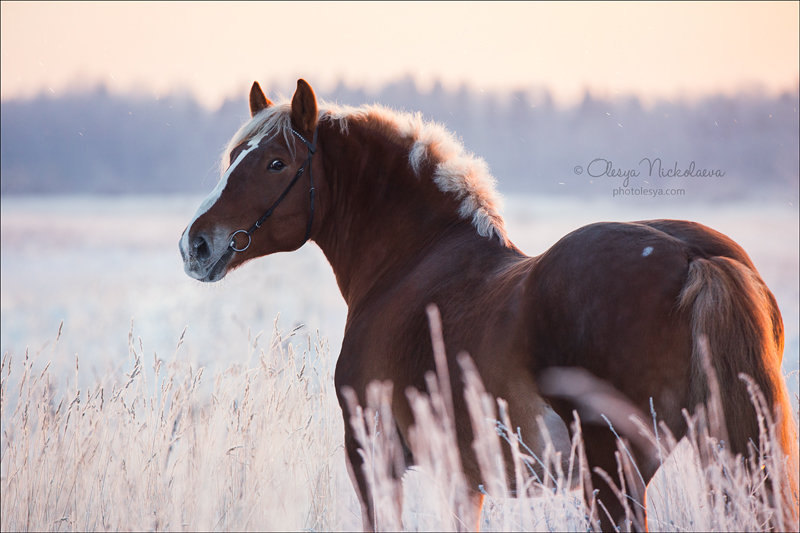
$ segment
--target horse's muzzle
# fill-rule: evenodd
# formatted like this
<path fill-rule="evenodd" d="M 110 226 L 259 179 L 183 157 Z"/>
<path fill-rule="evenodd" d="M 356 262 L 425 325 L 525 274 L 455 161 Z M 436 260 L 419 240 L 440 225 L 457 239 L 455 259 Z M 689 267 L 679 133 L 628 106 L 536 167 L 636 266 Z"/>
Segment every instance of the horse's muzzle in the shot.
<path fill-rule="evenodd" d="M 214 254 L 213 241 L 201 234 L 188 238 L 185 231 L 179 242 L 179 248 L 184 264 L 184 270 L 188 276 L 203 282 L 214 282 L 223 278 L 227 272 L 227 267 L 233 255 L 233 250 L 228 246 L 220 254 Z"/>

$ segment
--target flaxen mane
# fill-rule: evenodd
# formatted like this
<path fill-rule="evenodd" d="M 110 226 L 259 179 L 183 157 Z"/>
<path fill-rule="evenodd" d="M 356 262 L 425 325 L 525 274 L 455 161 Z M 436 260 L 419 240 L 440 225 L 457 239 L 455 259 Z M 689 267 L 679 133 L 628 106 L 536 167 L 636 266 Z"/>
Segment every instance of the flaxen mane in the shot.
<path fill-rule="evenodd" d="M 509 243 L 500 211 L 500 198 L 495 189 L 495 180 L 483 159 L 465 150 L 463 146 L 448 130 L 438 123 L 423 120 L 421 114 L 402 113 L 379 105 L 357 107 L 320 103 L 319 121 L 334 123 L 345 134 L 352 120 L 358 119 L 366 125 L 409 141 L 411 148 L 408 155 L 410 167 L 417 176 L 421 176 L 424 163 L 432 163 L 435 167 L 431 178 L 441 191 L 452 195 L 460 202 L 459 217 L 470 220 L 480 235 L 490 238 L 496 235 L 505 245 Z M 270 138 L 279 135 L 283 136 L 288 146 L 294 146 L 291 142 L 290 103 L 287 101 L 264 109 L 239 129 L 226 147 L 221 166 L 223 173 L 229 164 L 228 156 L 235 147 L 250 139 L 260 137 Z"/>

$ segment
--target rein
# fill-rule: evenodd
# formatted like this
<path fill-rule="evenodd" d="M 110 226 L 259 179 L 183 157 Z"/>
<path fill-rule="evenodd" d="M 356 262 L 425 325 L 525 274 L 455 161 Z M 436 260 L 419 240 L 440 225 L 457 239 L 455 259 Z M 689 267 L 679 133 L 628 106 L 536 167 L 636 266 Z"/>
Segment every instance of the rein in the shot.
<path fill-rule="evenodd" d="M 291 181 L 267 210 L 250 228 L 246 230 L 240 229 L 231 234 L 230 239 L 229 248 L 235 252 L 242 252 L 248 249 L 252 241 L 252 234 L 271 216 L 273 212 L 286 197 L 290 191 L 308 167 L 308 171 L 310 186 L 309 194 L 310 200 L 310 212 L 305 235 L 302 245 L 309 239 L 313 223 L 315 208 L 315 191 L 313 179 L 312 165 L 311 164 L 316 148 L 318 129 L 315 129 L 312 143 L 306 139 L 298 132 L 294 128 L 290 128 L 292 133 L 304 143 L 308 151 L 308 157 L 301 167 L 299 168 Z M 235 242 L 238 234 L 243 234 L 247 236 L 247 242 L 243 247 L 237 248 Z"/>

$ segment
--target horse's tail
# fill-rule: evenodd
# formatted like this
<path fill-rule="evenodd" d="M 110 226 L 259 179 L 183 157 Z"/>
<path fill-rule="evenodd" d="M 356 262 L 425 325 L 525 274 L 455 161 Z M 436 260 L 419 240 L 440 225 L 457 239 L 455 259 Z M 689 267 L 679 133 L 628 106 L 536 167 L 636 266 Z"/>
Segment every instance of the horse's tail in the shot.
<path fill-rule="evenodd" d="M 776 486 L 785 487 L 780 490 L 796 521 L 798 496 L 798 452 L 797 429 L 781 369 L 783 346 L 783 324 L 775 298 L 753 268 L 729 257 L 717 256 L 708 258 L 694 258 L 689 265 L 688 278 L 679 297 L 680 308 L 690 313 L 693 342 L 689 405 L 707 404 L 713 410 L 712 394 L 718 394 L 717 405 L 721 403 L 724 419 L 722 439 L 727 432 L 728 448 L 735 453 L 748 457 L 748 444 L 751 440 L 757 445 L 759 441 L 758 415 L 746 383 L 739 376 L 747 374 L 760 390 L 775 422 L 778 443 L 789 462 L 784 470 L 787 481 L 774 480 Z M 707 372 L 709 366 L 714 372 Z"/>

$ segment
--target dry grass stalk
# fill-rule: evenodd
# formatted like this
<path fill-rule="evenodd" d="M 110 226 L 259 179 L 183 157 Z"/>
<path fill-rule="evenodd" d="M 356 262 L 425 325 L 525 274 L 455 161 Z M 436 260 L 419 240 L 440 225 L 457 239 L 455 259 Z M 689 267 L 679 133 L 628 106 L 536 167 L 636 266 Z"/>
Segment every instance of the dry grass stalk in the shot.
<path fill-rule="evenodd" d="M 360 512 L 344 466 L 341 415 L 333 392 L 330 355 L 326 344 L 283 337 L 276 328 L 268 347 L 261 349 L 258 334 L 250 342 L 254 365 L 232 365 L 208 379 L 199 368 L 154 357 L 147 367 L 142 340 L 129 335 L 130 371 L 93 381 L 79 364 L 66 386 L 42 359 L 44 354 L 26 355 L 19 361 L 5 353 L 0 366 L 0 490 L 0 530 L 350 530 L 360 527 Z M 761 435 L 747 460 L 766 469 L 750 468 L 718 446 L 704 409 L 686 418 L 690 436 L 679 443 L 656 419 L 629 421 L 651 445 L 662 467 L 648 488 L 648 527 L 654 531 L 797 529 L 790 515 L 791 497 L 771 498 L 765 472 L 776 478 L 797 474 L 778 451 L 772 413 L 751 383 L 751 393 L 760 416 Z M 565 462 L 549 446 L 540 458 L 528 451 L 500 403 L 486 393 L 468 357 L 461 356 L 467 403 L 476 435 L 474 447 L 484 478 L 485 501 L 481 529 L 511 531 L 585 531 L 596 527 L 603 503 L 590 498 L 590 509 L 585 509 L 582 494 L 592 494 L 577 415 L 570 457 Z M 410 395 L 417 423 L 409 443 L 418 464 L 399 481 L 391 474 L 401 468 L 403 453 L 388 411 L 389 388 L 376 384 L 360 414 L 362 444 L 369 469 L 380 529 L 447 530 L 472 527 L 470 512 L 473 490 L 458 473 L 459 460 L 441 375 L 430 375 L 427 391 Z M 640 496 L 627 494 L 638 477 L 622 446 L 620 470 L 607 474 L 630 509 L 630 521 L 635 523 Z M 512 458 L 510 471 L 505 465 L 504 454 Z M 398 494 L 404 498 L 402 509 L 397 507 Z M 48 348 L 57 356 L 58 342 Z"/>

